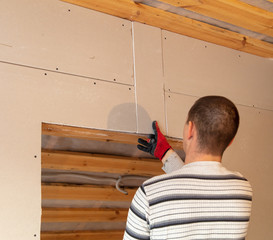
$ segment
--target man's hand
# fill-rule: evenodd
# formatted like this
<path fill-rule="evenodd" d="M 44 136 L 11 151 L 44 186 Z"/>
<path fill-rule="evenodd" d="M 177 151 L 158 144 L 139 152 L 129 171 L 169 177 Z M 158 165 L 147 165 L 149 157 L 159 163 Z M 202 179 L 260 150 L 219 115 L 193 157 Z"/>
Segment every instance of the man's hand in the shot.
<path fill-rule="evenodd" d="M 153 127 L 154 134 L 150 135 L 148 140 L 147 141 L 143 139 L 139 138 L 138 141 L 141 145 L 137 145 L 137 146 L 139 150 L 147 152 L 160 159 L 161 161 L 169 149 L 171 149 L 171 147 L 164 136 L 161 132 L 156 121 L 155 120 L 152 124 L 152 129 Z"/>

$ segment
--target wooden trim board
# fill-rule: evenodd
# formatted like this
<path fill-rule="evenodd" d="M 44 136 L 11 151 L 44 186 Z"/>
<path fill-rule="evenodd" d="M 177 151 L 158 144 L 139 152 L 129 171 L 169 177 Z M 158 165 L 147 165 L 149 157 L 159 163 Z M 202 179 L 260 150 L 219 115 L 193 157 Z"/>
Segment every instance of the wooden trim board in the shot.
<path fill-rule="evenodd" d="M 129 209 L 117 209 L 89 208 L 43 208 L 42 211 L 42 222 L 62 222 L 60 223 L 67 222 L 125 222 L 127 218 L 128 210 Z"/>
<path fill-rule="evenodd" d="M 140 3 L 136 3 L 131 0 L 120 0 L 116 1 L 110 0 L 61 0 L 63 1 L 91 9 L 122 18 L 143 23 L 163 29 L 176 33 L 184 35 L 209 42 L 230 48 L 256 55 L 269 58 L 273 58 L 273 44 L 263 41 L 238 33 L 195 20 L 146 5 Z"/>
<path fill-rule="evenodd" d="M 68 152 L 60 151 L 42 150 L 42 169 L 70 170 L 79 171 L 111 173 L 116 173 L 122 175 L 131 175 L 152 176 L 159 175 L 164 173 L 162 169 L 162 164 L 159 160 L 155 159 L 150 159 L 118 156 L 99 154 L 92 154 L 84 153 Z"/>
<path fill-rule="evenodd" d="M 104 201 L 118 201 L 131 202 L 135 193 L 138 188 L 125 188 L 129 195 L 126 195 L 118 191 L 116 188 L 108 186 L 84 185 L 76 185 L 54 184 L 42 184 L 42 200 L 49 199 L 75 200 L 81 200 Z"/>
<path fill-rule="evenodd" d="M 146 136 L 137 134 L 128 133 L 111 131 L 94 129 L 77 127 L 63 125 L 44 123 L 42 123 L 42 134 L 45 135 L 64 137 L 77 138 L 91 140 L 107 142 L 112 142 L 137 145 L 137 140 L 141 137 L 146 138 Z M 181 150 L 183 149 L 183 141 L 180 139 L 171 138 L 167 137 L 169 143 L 174 149 Z"/>
<path fill-rule="evenodd" d="M 98 240 L 110 240 L 108 239 L 115 240 L 121 240 L 123 236 L 124 232 L 124 230 L 108 230 L 106 231 L 101 231 L 83 232 L 79 232 L 75 231 L 71 232 L 42 232 L 41 235 L 41 240 L 91 240 L 89 239 Z"/>

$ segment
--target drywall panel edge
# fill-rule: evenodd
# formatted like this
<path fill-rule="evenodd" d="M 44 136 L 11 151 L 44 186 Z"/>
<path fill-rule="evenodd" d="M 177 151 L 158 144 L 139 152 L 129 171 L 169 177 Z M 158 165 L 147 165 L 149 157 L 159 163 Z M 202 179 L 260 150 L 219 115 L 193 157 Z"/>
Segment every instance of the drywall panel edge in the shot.
<path fill-rule="evenodd" d="M 273 110 L 273 97 L 272 93 L 273 85 L 273 60 L 256 56 L 219 46 L 199 40 L 180 35 L 163 30 L 163 46 L 165 87 L 166 91 L 173 92 L 195 96 L 214 95 L 223 95 L 231 99 L 238 104 L 249 106 L 253 106 L 265 109 Z"/>
<path fill-rule="evenodd" d="M 53 71 L 62 72 L 104 80 L 123 83 L 133 85 L 133 60 L 131 26 L 131 22 L 126 20 L 104 14 L 81 7 L 55 0 L 42 1 L 30 0 L 23 0 L 19 1 L 12 0 L 1 2 L 2 13 L 0 19 L 0 61 L 10 62 L 14 63 Z"/>
<path fill-rule="evenodd" d="M 166 115 L 168 127 L 168 136 L 176 137 L 179 138 L 183 138 L 183 129 L 187 118 L 188 112 L 190 108 L 194 103 L 197 99 L 197 97 L 190 96 L 168 92 L 165 93 L 166 105 Z"/>
<path fill-rule="evenodd" d="M 2 206 L 0 222 L 1 228 L 0 239 L 21 240 L 39 239 L 40 229 L 41 201 L 41 122 L 47 122 L 94 128 L 133 132 L 136 132 L 136 113 L 134 87 L 118 84 L 75 77 L 63 74 L 55 73 L 8 64 L 0 63 L 0 107 L 1 111 L 0 122 L 1 135 L 0 140 L 1 171 L 0 180 L 2 182 L 0 204 Z"/>
<path fill-rule="evenodd" d="M 163 132 L 165 133 L 165 123 L 164 100 L 163 75 L 162 62 L 161 30 L 157 28 L 135 22 L 133 22 L 133 39 L 134 45 L 135 67 L 135 78 L 136 94 L 137 110 L 138 132 L 141 133 L 152 133 L 152 121 L 157 120 Z"/>

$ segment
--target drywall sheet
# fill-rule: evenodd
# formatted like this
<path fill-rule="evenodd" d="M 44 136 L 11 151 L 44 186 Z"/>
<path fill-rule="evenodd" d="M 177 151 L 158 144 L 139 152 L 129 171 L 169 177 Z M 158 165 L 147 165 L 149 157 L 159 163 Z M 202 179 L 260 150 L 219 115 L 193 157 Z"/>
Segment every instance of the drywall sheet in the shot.
<path fill-rule="evenodd" d="M 239 104 L 273 110 L 273 97 L 272 93 L 273 85 L 273 60 L 267 59 L 219 46 L 169 32 L 163 30 L 163 45 L 164 69 L 165 87 L 166 91 L 175 92 L 194 96 L 213 95 L 223 95 L 232 99 Z"/>
<path fill-rule="evenodd" d="M 226 152 L 223 159 L 224 165 L 233 170 L 241 172 L 250 182 L 253 188 L 253 205 L 251 215 L 250 225 L 248 233 L 247 240 L 266 239 L 273 239 L 272 222 L 273 224 L 273 214 L 272 210 L 273 194 L 272 186 L 273 184 L 272 172 L 273 166 L 273 155 L 272 151 L 273 135 L 272 127 L 273 125 L 273 112 L 265 110 L 257 109 L 252 107 L 238 106 L 239 112 L 241 117 L 239 130 L 234 142 Z"/>
<path fill-rule="evenodd" d="M 250 182 L 253 188 L 254 193 L 252 213 L 251 218 L 249 231 L 247 240 L 266 239 L 273 239 L 273 232 L 271 231 L 273 219 L 272 208 L 273 197 L 272 186 L 273 182 L 272 177 L 273 162 L 272 161 L 273 156 L 272 151 L 273 133 L 272 129 L 273 123 L 273 111 L 258 109 L 259 108 L 237 105 L 240 115 L 240 127 L 233 143 L 226 151 L 223 158 L 223 164 L 231 170 L 241 172 Z M 172 136 L 182 137 L 183 133 L 183 127 L 189 110 L 192 105 L 198 98 L 181 94 L 170 93 L 166 92 L 166 109 L 168 128 L 168 134 Z"/>
<path fill-rule="evenodd" d="M 165 132 L 165 123 L 164 100 L 163 74 L 162 61 L 161 30 L 157 28 L 135 22 L 134 21 L 133 26 L 134 57 L 135 55 L 135 77 L 136 91 L 137 111 L 138 133 L 152 133 L 152 121 L 157 120 L 163 132 Z"/>
<path fill-rule="evenodd" d="M 168 135 L 173 137 L 182 138 L 183 138 L 183 129 L 187 118 L 188 112 L 191 107 L 198 98 L 196 97 L 168 92 L 167 91 L 165 95 L 166 103 L 166 114 Z"/>
<path fill-rule="evenodd" d="M 62 72 L 133 85 L 133 60 L 131 26 L 131 22 L 87 9 L 55 0 L 40 1 L 32 0 L 10 0 L 1 2 L 1 6 L 2 12 L 0 18 L 0 60 L 59 72 Z"/>
<path fill-rule="evenodd" d="M 134 88 L 121 84 L 98 81 L 57 73 L 50 72 L 8 64 L 0 63 L 0 107 L 1 111 L 0 120 L 0 129 L 1 133 L 0 140 L 1 172 L 0 176 L 1 186 L 1 196 L 0 200 L 1 212 L 0 224 L 1 230 L 0 239 L 21 240 L 39 239 L 40 230 L 41 188 L 41 122 L 47 122 L 58 123 L 93 128 L 136 132 L 136 113 Z"/>
<path fill-rule="evenodd" d="M 71 76 L 64 74 L 48 72 L 40 70 L 22 67 L 10 64 L 1 64 L 1 85 L 3 90 L 10 85 L 10 94 L 7 98 L 8 101 L 2 103 L 12 111 L 12 104 L 10 108 L 8 104 L 17 103 L 16 110 L 22 105 L 22 109 L 35 115 L 42 122 L 49 122 L 104 129 L 133 132 L 136 132 L 136 116 L 134 87 L 113 83 Z"/>

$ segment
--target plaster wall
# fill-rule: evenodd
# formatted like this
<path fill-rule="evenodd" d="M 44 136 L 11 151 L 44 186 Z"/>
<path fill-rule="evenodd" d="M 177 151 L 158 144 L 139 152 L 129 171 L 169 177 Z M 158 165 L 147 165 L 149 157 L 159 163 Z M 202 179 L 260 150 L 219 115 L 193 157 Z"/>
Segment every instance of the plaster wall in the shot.
<path fill-rule="evenodd" d="M 27 0 L 11 0 L 0 3 L 3 9 L 0 19 L 0 107 L 1 111 L 0 120 L 1 191 L 0 202 L 1 209 L 0 226 L 0 238 L 4 240 L 19 240 L 39 239 L 41 206 L 41 123 L 46 122 L 120 131 L 144 133 L 151 133 L 151 121 L 157 119 L 165 134 L 175 137 L 182 137 L 182 129 L 189 107 L 198 97 L 209 94 L 219 94 L 227 96 L 237 104 L 241 115 L 241 126 L 234 144 L 227 152 L 224 158 L 224 164 L 230 168 L 242 172 L 253 185 L 254 193 L 253 212 L 248 236 L 248 240 L 273 239 L 272 223 L 273 215 L 271 208 L 273 197 L 272 188 L 273 178 L 271 173 L 272 165 L 272 157 L 271 146 L 273 142 L 273 99 L 271 94 L 273 87 L 273 60 L 265 59 L 171 33 L 149 26 L 117 18 L 54 0 L 43 1 Z"/>

